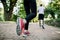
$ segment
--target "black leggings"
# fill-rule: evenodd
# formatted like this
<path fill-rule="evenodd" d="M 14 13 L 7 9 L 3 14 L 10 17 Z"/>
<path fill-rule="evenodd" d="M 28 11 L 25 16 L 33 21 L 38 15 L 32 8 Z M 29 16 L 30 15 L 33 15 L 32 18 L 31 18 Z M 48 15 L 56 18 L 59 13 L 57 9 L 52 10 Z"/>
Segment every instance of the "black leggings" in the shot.
<path fill-rule="evenodd" d="M 26 13 L 26 18 L 25 18 L 27 22 L 25 25 L 25 30 L 28 30 L 29 21 L 33 19 L 35 17 L 36 17 L 37 12 L 35 11 L 37 11 L 36 8 L 37 10 L 36 4 L 36 0 L 24 0 L 24 6 Z"/>

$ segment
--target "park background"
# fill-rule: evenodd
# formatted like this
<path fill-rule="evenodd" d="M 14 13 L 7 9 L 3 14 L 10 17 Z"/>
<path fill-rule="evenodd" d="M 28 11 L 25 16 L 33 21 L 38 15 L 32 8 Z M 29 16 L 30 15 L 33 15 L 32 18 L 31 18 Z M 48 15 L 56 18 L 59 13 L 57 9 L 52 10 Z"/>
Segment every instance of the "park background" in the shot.
<path fill-rule="evenodd" d="M 0 0 L 0 22 L 12 21 L 16 22 L 16 20 L 18 16 L 18 14 L 21 18 L 25 18 L 26 16 L 23 3 L 23 0 L 7 0 L 3 1 L 5 0 Z M 51 25 L 56 27 L 60 27 L 59 23 L 60 25 L 60 0 L 36 0 L 37 5 L 37 9 L 41 3 L 42 4 L 45 6 L 45 16 L 44 20 L 46 24 Z M 35 23 L 33 22 L 38 22 L 38 15 L 33 19 L 30 21 L 32 22 Z M 16 10 L 15 11 L 15 12 L 12 11 Z M 15 10 L 14 8 L 15 6 Z"/>

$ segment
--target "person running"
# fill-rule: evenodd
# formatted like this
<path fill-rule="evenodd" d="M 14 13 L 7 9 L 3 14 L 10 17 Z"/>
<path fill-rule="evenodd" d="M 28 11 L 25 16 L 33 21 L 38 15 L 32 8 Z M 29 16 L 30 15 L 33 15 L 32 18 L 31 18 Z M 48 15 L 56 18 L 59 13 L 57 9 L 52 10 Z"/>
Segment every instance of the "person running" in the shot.
<path fill-rule="evenodd" d="M 30 20 L 31 20 L 36 17 L 37 13 L 37 11 L 36 0 L 23 0 L 25 10 L 26 14 L 26 18 L 24 19 L 20 18 L 22 19 L 22 23 L 21 24 L 19 24 L 24 26 L 24 30 L 23 34 L 28 35 L 31 33 L 28 31 L 28 28 Z M 20 19 L 20 21 L 21 21 L 21 20 Z M 21 26 L 21 27 L 22 27 L 23 26 Z M 21 28 L 21 30 L 22 30 L 22 29 Z"/>
<path fill-rule="evenodd" d="M 45 6 L 44 8 L 42 4 L 41 3 L 38 9 L 38 14 L 39 26 L 43 28 L 44 30 L 44 14 Z"/>

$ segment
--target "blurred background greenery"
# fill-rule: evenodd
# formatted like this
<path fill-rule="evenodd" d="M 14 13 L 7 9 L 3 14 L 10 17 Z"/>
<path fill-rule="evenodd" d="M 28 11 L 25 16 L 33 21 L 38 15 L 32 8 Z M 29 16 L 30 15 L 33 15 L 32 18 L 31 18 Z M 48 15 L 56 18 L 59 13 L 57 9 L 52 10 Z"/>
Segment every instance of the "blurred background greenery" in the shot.
<path fill-rule="evenodd" d="M 16 20 L 19 14 L 19 17 L 24 18 L 26 17 L 26 13 L 24 9 L 23 0 L 12 0 L 14 1 L 10 0 L 7 0 L 3 1 L 5 0 L 0 0 L 0 21 L 16 21 Z M 36 0 L 37 2 L 37 9 L 41 3 L 45 6 L 45 15 L 44 18 L 45 16 L 44 20 L 46 24 L 60 27 L 59 22 L 60 24 L 60 0 Z M 38 22 L 38 15 L 33 19 L 32 18 L 31 22 Z M 14 9 L 14 7 L 18 8 L 16 9 L 15 10 L 17 11 L 14 12 L 13 13 Z M 5 4 L 7 5 L 4 5 Z M 12 4 L 13 4 L 13 5 L 12 6 Z M 16 15 L 15 13 L 16 12 Z"/>

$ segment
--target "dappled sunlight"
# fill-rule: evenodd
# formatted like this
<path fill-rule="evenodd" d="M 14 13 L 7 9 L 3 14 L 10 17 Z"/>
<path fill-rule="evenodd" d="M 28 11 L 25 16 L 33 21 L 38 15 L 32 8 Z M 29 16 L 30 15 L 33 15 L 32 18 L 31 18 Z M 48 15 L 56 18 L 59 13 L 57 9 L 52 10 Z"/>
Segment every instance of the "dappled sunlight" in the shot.
<path fill-rule="evenodd" d="M 59 34 L 60 34 L 60 31 L 54 31 Z"/>
<path fill-rule="evenodd" d="M 43 4 L 45 6 L 46 6 L 52 1 L 48 0 L 37 0 L 37 5 L 40 6 L 38 5 Z"/>

